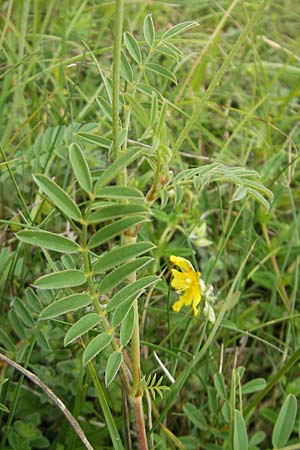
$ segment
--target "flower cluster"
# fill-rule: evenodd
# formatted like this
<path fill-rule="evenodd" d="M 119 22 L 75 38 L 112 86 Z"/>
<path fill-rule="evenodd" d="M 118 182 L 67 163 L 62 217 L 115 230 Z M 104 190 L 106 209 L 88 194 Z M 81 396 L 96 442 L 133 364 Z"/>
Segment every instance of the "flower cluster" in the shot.
<path fill-rule="evenodd" d="M 200 311 L 197 307 L 202 299 L 204 300 L 205 304 L 204 303 L 203 313 L 211 323 L 215 323 L 215 314 L 212 306 L 215 300 L 215 297 L 213 293 L 213 286 L 207 286 L 201 278 L 201 273 L 194 270 L 194 268 L 190 262 L 184 258 L 172 255 L 169 260 L 175 265 L 181 269 L 181 272 L 176 269 L 172 269 L 173 278 L 170 285 L 179 293 L 183 293 L 175 303 L 174 302 L 173 309 L 175 312 L 179 312 L 183 306 L 192 306 L 194 315 L 197 316 Z"/>

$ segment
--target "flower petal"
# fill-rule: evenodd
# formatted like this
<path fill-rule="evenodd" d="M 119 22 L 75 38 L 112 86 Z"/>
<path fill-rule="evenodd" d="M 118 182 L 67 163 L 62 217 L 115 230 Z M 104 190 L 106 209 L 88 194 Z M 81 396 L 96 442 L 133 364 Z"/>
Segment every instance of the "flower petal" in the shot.
<path fill-rule="evenodd" d="M 201 299 L 201 293 L 199 284 L 194 283 L 191 287 L 191 293 L 193 305 L 196 306 L 200 303 Z"/>
<path fill-rule="evenodd" d="M 193 310 L 194 316 L 197 316 L 199 314 L 199 310 L 195 307 L 193 305 Z"/>
<path fill-rule="evenodd" d="M 181 269 L 186 272 L 195 272 L 195 271 L 192 265 L 187 259 L 180 257 L 179 257 L 172 255 L 171 257 L 170 255 L 170 260 L 173 264 L 178 266 Z"/>
<path fill-rule="evenodd" d="M 192 304 L 193 296 L 193 292 L 191 286 L 190 288 L 186 290 L 184 294 L 180 297 L 181 301 L 183 302 L 185 306 L 188 306 Z"/>
<path fill-rule="evenodd" d="M 181 299 L 180 299 L 174 303 L 173 306 L 174 307 L 172 307 L 175 312 L 179 312 L 182 307 L 183 305 L 184 307 L 183 301 L 182 303 Z"/>
<path fill-rule="evenodd" d="M 187 274 L 185 273 L 179 272 L 178 270 L 174 269 L 172 269 L 173 278 L 171 282 L 171 286 L 178 291 L 180 291 L 184 290 L 189 287 L 189 283 L 188 285 L 186 281 L 187 277 Z"/>

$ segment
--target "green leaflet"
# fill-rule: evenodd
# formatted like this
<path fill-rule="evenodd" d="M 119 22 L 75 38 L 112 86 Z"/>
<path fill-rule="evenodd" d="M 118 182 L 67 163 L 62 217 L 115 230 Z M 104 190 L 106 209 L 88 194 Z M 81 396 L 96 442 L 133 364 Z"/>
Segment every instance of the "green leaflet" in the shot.
<path fill-rule="evenodd" d="M 99 178 L 96 184 L 95 191 L 97 192 L 98 188 L 99 188 L 110 182 L 123 168 L 127 166 L 143 154 L 143 150 L 138 149 L 134 148 L 125 152 L 104 171 Z"/>
<path fill-rule="evenodd" d="M 86 365 L 111 343 L 112 339 L 112 335 L 106 333 L 102 333 L 97 336 L 90 341 L 85 350 L 83 354 L 83 364 Z"/>
<path fill-rule="evenodd" d="M 135 200 L 141 199 L 139 200 L 144 199 L 144 197 L 143 193 L 139 190 L 138 189 L 126 186 L 112 186 L 102 187 L 96 186 L 95 193 L 96 198 L 123 199 L 137 199 Z"/>
<path fill-rule="evenodd" d="M 99 286 L 100 293 L 104 293 L 111 290 L 123 281 L 133 272 L 143 267 L 154 259 L 150 257 L 141 257 L 127 263 L 116 269 L 104 277 Z"/>
<path fill-rule="evenodd" d="M 89 305 L 92 301 L 91 297 L 87 294 L 72 294 L 72 295 L 64 297 L 52 303 L 42 310 L 40 314 L 39 319 L 50 319 L 66 313 L 80 309 L 85 307 Z"/>
<path fill-rule="evenodd" d="M 13 300 L 13 307 L 15 311 L 18 316 L 27 327 L 31 327 L 34 325 L 34 321 L 32 316 L 30 312 L 24 303 L 20 298 L 16 297 Z"/>
<path fill-rule="evenodd" d="M 145 39 L 147 43 L 150 47 L 153 45 L 155 38 L 155 31 L 151 14 L 147 14 L 144 20 L 143 27 L 143 31 Z"/>
<path fill-rule="evenodd" d="M 72 144 L 69 150 L 69 154 L 72 166 L 76 177 L 82 189 L 88 193 L 92 192 L 93 187 L 92 180 L 89 168 L 87 162 L 83 153 L 78 144 Z"/>
<path fill-rule="evenodd" d="M 34 284 L 35 287 L 41 289 L 58 289 L 62 288 L 80 286 L 86 282 L 86 278 L 84 272 L 76 269 L 69 269 L 71 270 L 66 270 L 45 275 L 37 279 Z"/>
<path fill-rule="evenodd" d="M 139 64 L 142 62 L 142 57 L 139 45 L 138 43 L 132 34 L 128 32 L 124 32 L 124 43 L 129 53 L 135 61 Z"/>
<path fill-rule="evenodd" d="M 194 21 L 187 21 L 177 24 L 166 31 L 162 37 L 162 41 L 165 40 L 169 39 L 174 36 L 187 30 L 195 26 L 199 25 L 198 22 Z"/>
<path fill-rule="evenodd" d="M 146 70 L 153 72 L 158 75 L 168 79 L 177 84 L 177 79 L 175 75 L 169 70 L 162 66 L 158 64 L 152 63 L 147 63 L 145 66 Z"/>
<path fill-rule="evenodd" d="M 13 342 L 9 336 L 1 329 L 0 330 L 0 345 L 4 347 L 7 350 L 11 352 L 15 352 L 15 346 Z"/>
<path fill-rule="evenodd" d="M 113 328 L 117 328 L 127 315 L 129 310 L 132 309 L 131 307 L 134 301 L 137 297 L 135 294 L 130 296 L 123 302 L 119 304 L 114 310 L 111 321 Z"/>
<path fill-rule="evenodd" d="M 121 55 L 121 65 L 120 69 L 123 76 L 128 83 L 132 83 L 133 81 L 133 71 L 128 61 L 126 56 L 122 50 Z"/>
<path fill-rule="evenodd" d="M 293 430 L 297 412 L 297 402 L 296 397 L 292 394 L 288 394 L 282 406 L 278 416 L 273 430 L 272 439 L 273 446 L 276 448 L 280 448 L 286 445 Z"/>
<path fill-rule="evenodd" d="M 89 241 L 88 246 L 91 250 L 92 249 L 122 233 L 129 228 L 138 224 L 146 221 L 145 216 L 131 216 L 133 217 L 124 218 L 102 228 L 93 235 Z"/>
<path fill-rule="evenodd" d="M 80 246 L 76 242 L 68 238 L 49 232 L 41 230 L 24 230 L 17 233 L 16 235 L 18 239 L 29 244 L 38 246 L 49 250 L 53 250 L 58 252 L 69 253 L 79 252 Z"/>
<path fill-rule="evenodd" d="M 105 383 L 107 387 L 114 379 L 117 374 L 117 373 L 122 362 L 122 355 L 119 351 L 114 351 L 110 356 L 107 363 L 105 371 Z"/>
<path fill-rule="evenodd" d="M 202 412 L 192 404 L 188 403 L 184 405 L 183 409 L 185 414 L 191 421 L 196 427 L 202 430 L 206 430 L 207 428 L 207 423 L 205 418 Z"/>
<path fill-rule="evenodd" d="M 248 448 L 248 439 L 246 427 L 244 419 L 240 411 L 239 411 L 235 409 L 234 412 L 234 450 L 247 450 Z"/>
<path fill-rule="evenodd" d="M 123 321 L 122 322 L 120 332 L 120 342 L 122 346 L 126 346 L 127 344 L 130 340 L 133 332 L 134 320 L 134 312 L 132 306 L 127 313 Z"/>
<path fill-rule="evenodd" d="M 143 205 L 135 204 L 115 204 L 113 205 L 105 206 L 100 208 L 88 215 L 87 219 L 90 224 L 99 223 L 103 221 L 110 220 L 119 217 L 123 217 L 136 214 L 148 214 L 149 212 L 148 208 Z"/>
<path fill-rule="evenodd" d="M 110 252 L 106 253 L 102 256 L 92 265 L 93 273 L 97 274 L 102 273 L 108 270 L 121 264 L 129 259 L 133 258 L 149 251 L 156 247 L 153 243 L 145 241 L 135 243 L 117 247 L 113 248 Z"/>
<path fill-rule="evenodd" d="M 47 195 L 54 205 L 58 207 L 66 216 L 78 221 L 82 219 L 81 213 L 78 207 L 67 193 L 53 181 L 45 175 L 40 174 L 33 177 L 36 183 L 43 192 Z"/>
<path fill-rule="evenodd" d="M 23 324 L 16 313 L 13 309 L 10 309 L 9 313 L 8 311 L 8 317 L 11 324 L 16 334 L 21 340 L 25 340 L 27 337 L 26 330 Z"/>
<path fill-rule="evenodd" d="M 227 396 L 226 387 L 223 374 L 219 372 L 217 372 L 214 376 L 214 384 L 217 392 L 219 396 L 222 400 L 227 400 Z"/>
<path fill-rule="evenodd" d="M 64 345 L 66 346 L 68 345 L 81 336 L 93 328 L 100 323 L 100 317 L 95 313 L 91 313 L 84 316 L 80 319 L 74 324 L 71 327 L 66 334 L 64 340 Z"/>
<path fill-rule="evenodd" d="M 38 314 L 41 312 L 42 307 L 39 299 L 35 292 L 30 288 L 27 288 L 25 292 L 26 299 L 28 304 L 33 311 Z"/>
<path fill-rule="evenodd" d="M 111 147 L 112 141 L 106 138 L 98 136 L 92 133 L 84 132 L 80 132 L 75 135 L 78 141 L 85 143 L 87 142 L 96 145 L 96 146 L 101 148 L 102 147 L 108 149 Z"/>
<path fill-rule="evenodd" d="M 259 391 L 265 388 L 267 383 L 266 384 L 266 380 L 263 378 L 257 378 L 248 382 L 242 386 L 241 391 L 243 395 L 248 394 Z"/>
<path fill-rule="evenodd" d="M 143 290 L 157 282 L 160 278 L 156 276 L 148 276 L 138 280 L 134 282 L 122 289 L 112 297 L 107 306 L 107 312 L 111 311 L 124 302 L 130 297 L 135 295 L 137 296 L 141 294 Z"/>

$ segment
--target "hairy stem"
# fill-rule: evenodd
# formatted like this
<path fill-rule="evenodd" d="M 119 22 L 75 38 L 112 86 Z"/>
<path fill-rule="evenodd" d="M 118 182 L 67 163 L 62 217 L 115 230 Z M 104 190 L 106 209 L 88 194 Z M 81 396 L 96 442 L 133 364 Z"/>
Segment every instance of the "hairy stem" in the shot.
<path fill-rule="evenodd" d="M 124 0 L 116 0 L 114 35 L 113 68 L 113 92 L 112 99 L 113 121 L 113 147 L 114 161 L 120 156 L 121 149 L 119 136 L 120 130 L 120 119 L 119 114 L 120 100 L 120 73 L 121 51 L 124 5 Z M 133 306 L 134 314 L 134 326 L 131 344 L 132 356 L 132 390 L 135 420 L 137 428 L 138 440 L 138 446 L 139 450 L 147 450 L 148 448 L 146 436 L 141 394 L 139 391 L 141 377 L 140 360 L 140 340 L 138 304 L 136 299 Z M 127 173 L 126 168 L 117 175 L 117 185 L 127 185 Z M 124 235 L 123 241 L 127 243 L 136 241 L 136 235 L 134 232 L 132 236 Z M 135 271 L 130 278 L 131 283 L 137 279 Z M 128 112 L 126 123 L 127 129 L 129 126 L 130 114 Z"/>
<path fill-rule="evenodd" d="M 114 38 L 113 61 L 113 90 L 112 94 L 113 126 L 113 152 L 115 161 L 119 157 L 120 153 L 120 141 L 119 137 L 120 127 L 119 108 L 120 104 L 119 100 L 120 94 L 120 73 L 121 51 L 123 24 L 124 0 L 116 0 L 115 22 L 114 29 Z"/>

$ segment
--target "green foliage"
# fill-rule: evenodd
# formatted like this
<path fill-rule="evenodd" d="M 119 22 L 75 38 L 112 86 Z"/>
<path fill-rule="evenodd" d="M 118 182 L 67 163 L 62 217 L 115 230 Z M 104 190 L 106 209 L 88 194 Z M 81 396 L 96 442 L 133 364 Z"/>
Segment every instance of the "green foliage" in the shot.
<path fill-rule="evenodd" d="M 299 440 L 297 402 L 299 395 L 299 318 L 297 301 L 299 288 L 299 153 L 296 144 L 299 140 L 299 71 L 295 65 L 299 44 L 295 23 L 299 7 L 286 0 L 282 4 L 267 1 L 216 5 L 209 2 L 126 2 L 119 65 L 112 60 L 115 13 L 114 2 L 63 2 L 62 9 L 38 0 L 4 4 L 0 37 L 2 65 L 1 85 L 0 238 L 0 352 L 32 371 L 60 397 L 79 421 L 94 448 L 122 450 L 131 417 L 126 411 L 141 392 L 149 446 L 158 449 L 223 449 L 234 450 L 294 447 Z M 78 449 L 83 447 L 46 396 L 6 364 L 1 364 L 0 399 L 1 449 L 54 448 Z M 171 278 L 170 254 L 185 257 L 201 272 L 203 281 L 214 286 L 215 303 L 211 303 L 217 319 L 213 326 L 206 320 L 204 291 L 198 317 L 192 317 L 187 307 L 177 314 L 171 308 L 178 295 L 169 288 Z M 134 373 L 132 361 L 140 339 L 141 373 Z M 116 104 L 114 68 L 117 64 L 120 80 Z M 135 377 L 141 378 L 131 392 Z M 120 146 L 115 153 L 116 135 Z M 134 432 L 132 448 L 137 445 Z"/>
<path fill-rule="evenodd" d="M 286 398 L 282 406 L 278 416 L 273 430 L 272 439 L 273 446 L 278 448 L 283 447 L 286 445 L 293 430 L 295 422 L 297 411 L 297 402 L 296 398 L 293 394 L 289 394 Z"/>

